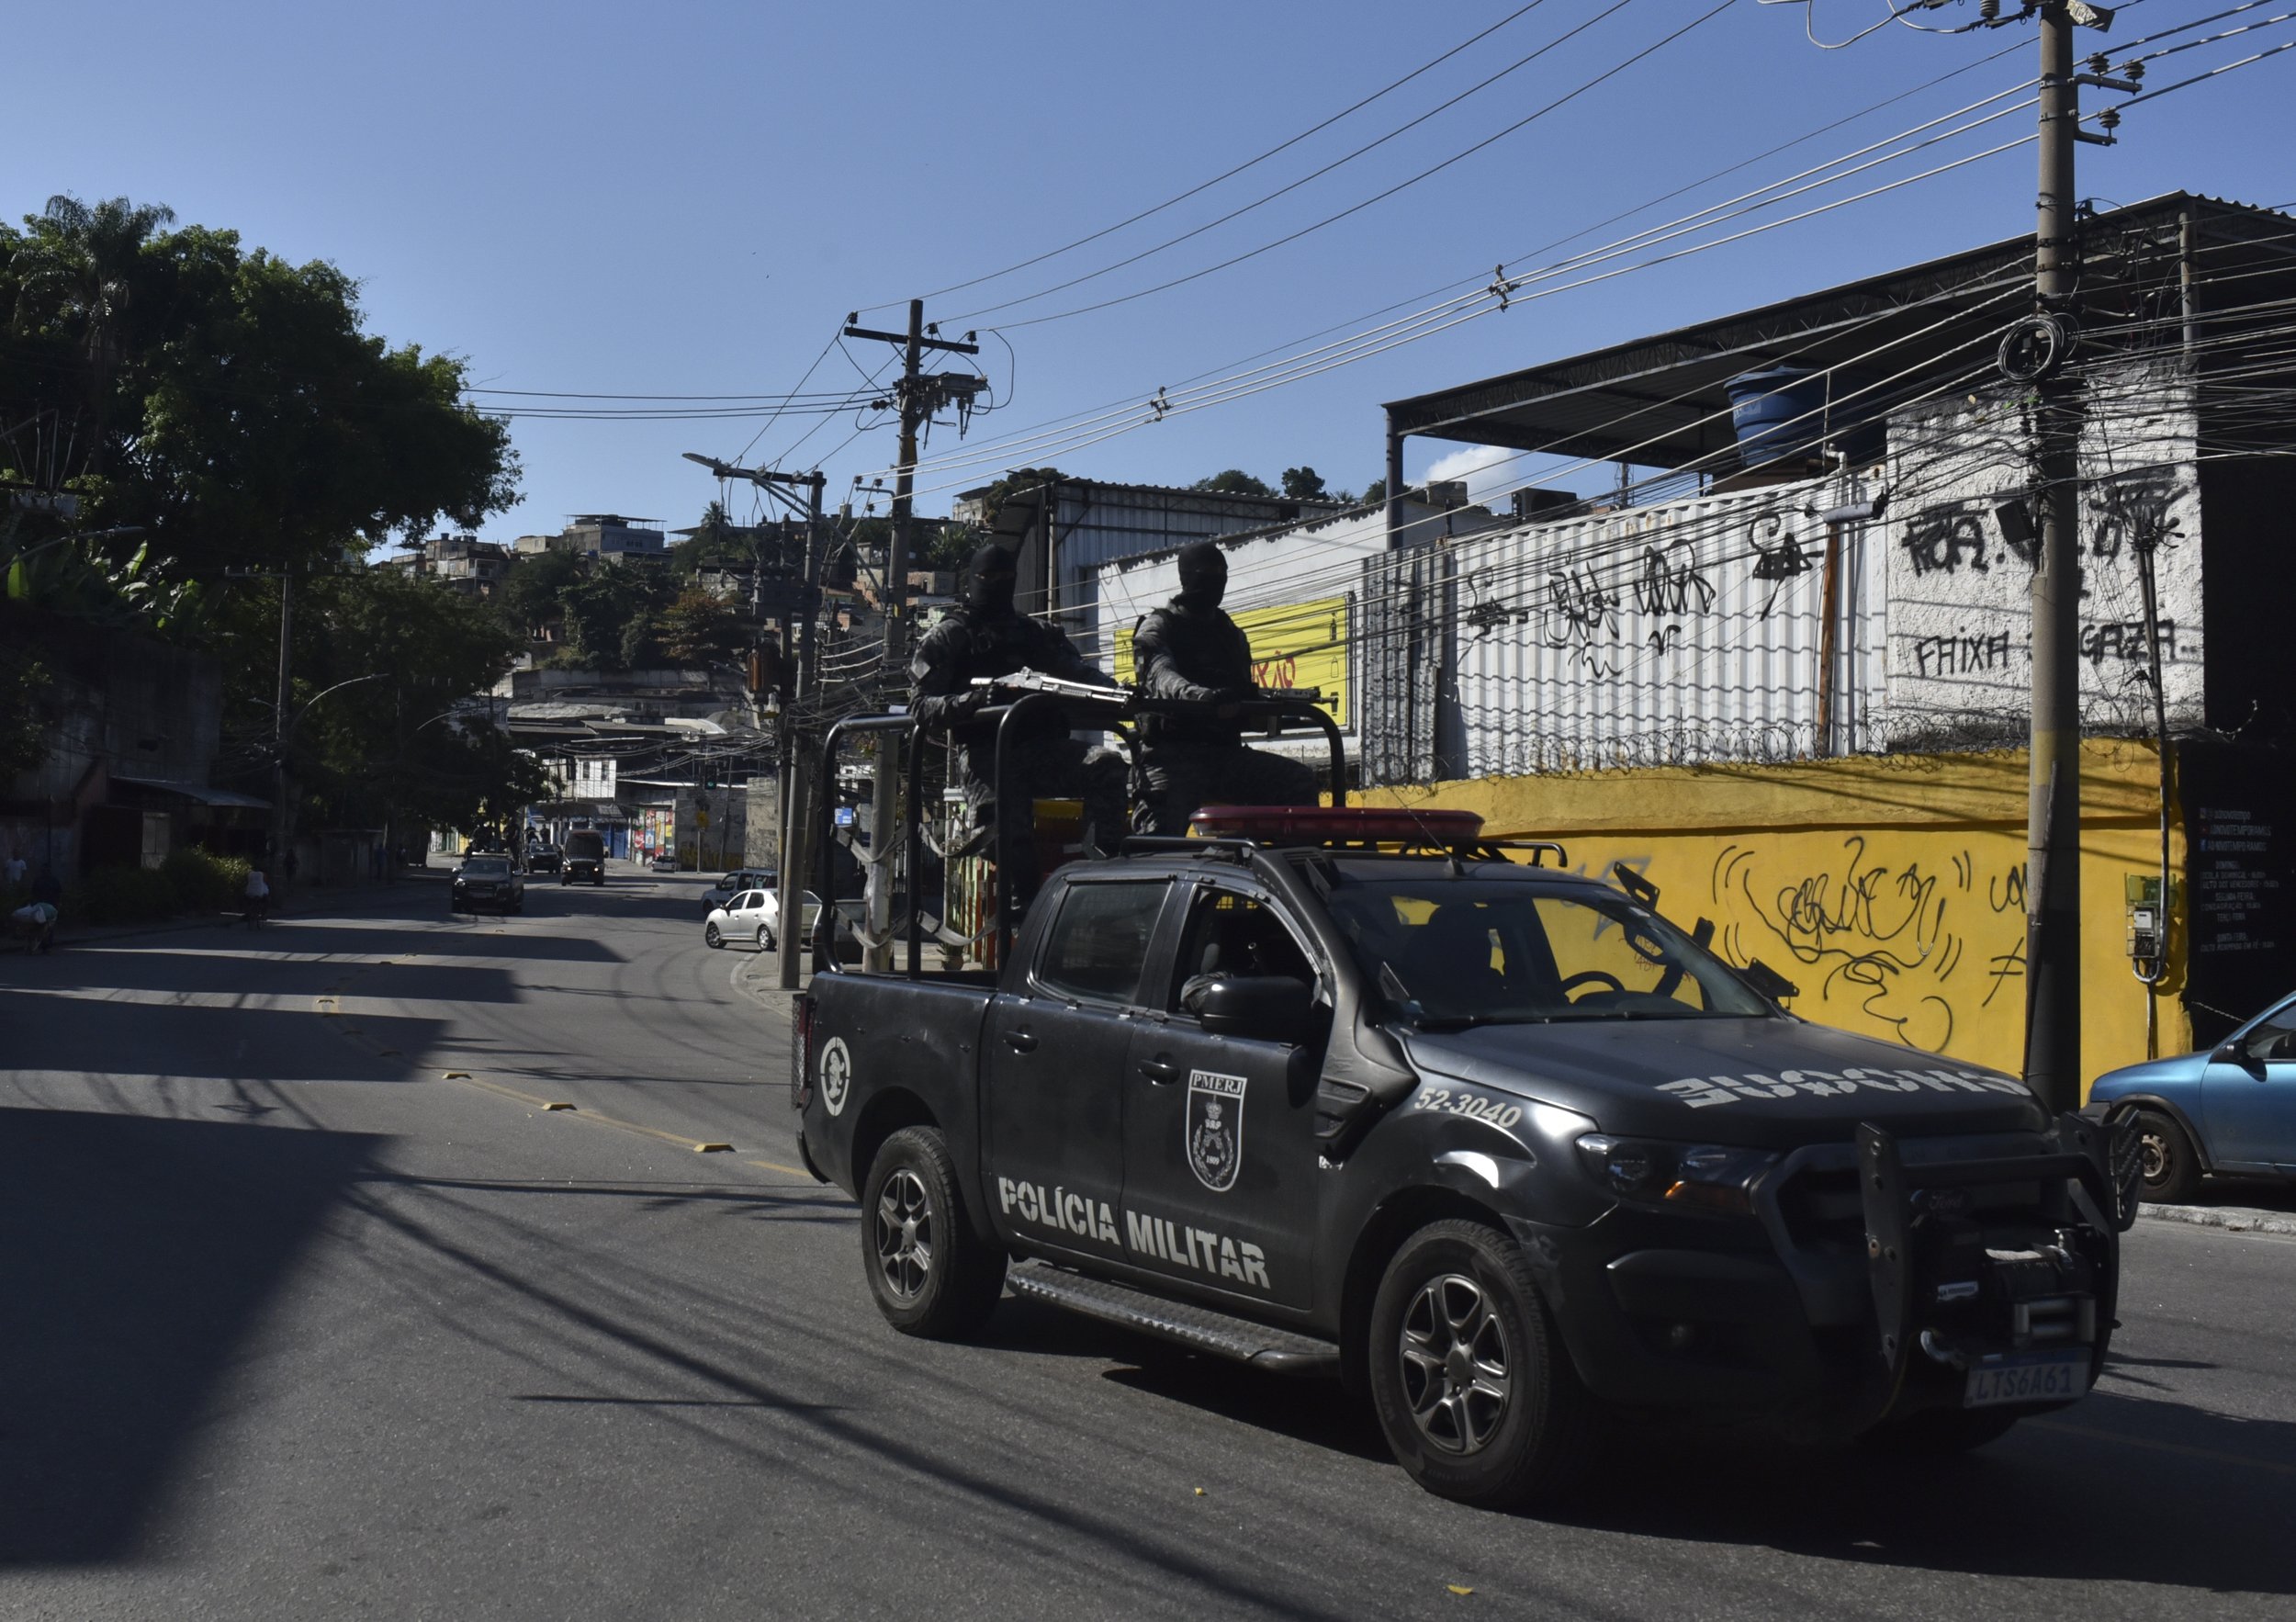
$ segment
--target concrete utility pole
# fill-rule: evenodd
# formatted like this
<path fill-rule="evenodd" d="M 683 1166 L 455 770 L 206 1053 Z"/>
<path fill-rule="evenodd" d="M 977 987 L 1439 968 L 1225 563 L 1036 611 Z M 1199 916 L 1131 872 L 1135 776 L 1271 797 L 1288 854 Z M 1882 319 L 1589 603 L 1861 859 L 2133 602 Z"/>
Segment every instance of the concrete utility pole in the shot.
<path fill-rule="evenodd" d="M 918 433 L 945 396 L 939 380 L 921 376 L 921 356 L 926 349 L 966 355 L 978 354 L 977 344 L 947 340 L 925 332 L 922 299 L 911 299 L 906 333 L 898 334 L 846 324 L 843 335 L 902 344 L 905 368 L 897 394 L 899 434 L 891 538 L 884 579 L 883 675 L 887 682 L 898 682 L 907 658 L 907 580 L 912 524 L 912 499 Z M 898 839 L 899 747 L 879 734 L 872 805 L 871 857 L 867 877 L 867 933 L 883 943 L 868 950 L 865 967 L 880 972 L 891 966 L 893 852 Z M 946 391 L 949 398 L 972 392 L 969 377 L 963 389 Z"/>
<path fill-rule="evenodd" d="M 778 985 L 784 990 L 796 990 L 805 934 L 803 899 L 811 873 L 813 753 L 797 733 L 790 706 L 784 706 L 779 725 L 782 772 L 780 785 L 782 816 L 779 891 Z M 809 480 L 808 513 L 796 663 L 795 705 L 810 703 L 816 695 L 818 678 L 818 633 L 824 548 L 823 518 L 824 476 L 816 470 Z"/>
<path fill-rule="evenodd" d="M 2039 539 L 2030 598 L 2032 673 L 2029 781 L 2026 1080 L 2053 1109 L 2076 1109 L 2082 1091 L 2082 959 L 2080 893 L 2079 447 L 2084 414 L 2082 385 L 2064 371 L 2077 337 L 2077 311 L 2080 275 L 2075 155 L 2080 141 L 2109 144 L 2113 137 L 2080 130 L 2079 86 L 2086 83 L 2117 90 L 2136 88 L 2133 83 L 2075 73 L 2075 27 L 2108 28 L 2112 13 L 2080 0 L 2042 0 L 2038 6 L 2040 39 L 2039 176 L 2035 241 L 2035 310 L 2003 345 L 2003 368 L 2015 380 L 2034 383 L 2037 393 Z M 2118 114 L 2109 109 L 2102 121 L 2109 132 Z"/>
<path fill-rule="evenodd" d="M 269 873 L 273 882 L 283 882 L 287 867 L 287 843 L 291 831 L 288 818 L 287 747 L 287 708 L 291 695 L 290 658 L 292 623 L 292 577 L 284 568 L 279 574 L 281 595 L 279 644 L 275 708 L 273 850 Z"/>

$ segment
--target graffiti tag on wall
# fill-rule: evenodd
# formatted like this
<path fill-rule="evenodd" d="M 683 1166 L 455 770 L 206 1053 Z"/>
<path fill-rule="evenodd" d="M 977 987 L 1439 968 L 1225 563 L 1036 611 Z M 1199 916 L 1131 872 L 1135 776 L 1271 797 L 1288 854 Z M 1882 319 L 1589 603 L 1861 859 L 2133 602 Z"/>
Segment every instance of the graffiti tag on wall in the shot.
<path fill-rule="evenodd" d="M 1719 927 L 1716 945 L 1739 965 L 1760 958 L 1802 986 L 1797 1012 L 1838 1022 L 1853 1014 L 1908 1046 L 1933 1053 L 1946 1051 L 1959 1024 L 2020 992 L 2009 985 L 2024 976 L 2025 897 L 2022 862 L 1985 863 L 1968 849 L 1947 852 L 1941 864 L 1880 855 L 1869 835 L 1844 838 L 1838 860 L 1818 868 L 1802 867 L 1744 843 L 1725 844 L 1714 860 L 1708 886 Z"/>

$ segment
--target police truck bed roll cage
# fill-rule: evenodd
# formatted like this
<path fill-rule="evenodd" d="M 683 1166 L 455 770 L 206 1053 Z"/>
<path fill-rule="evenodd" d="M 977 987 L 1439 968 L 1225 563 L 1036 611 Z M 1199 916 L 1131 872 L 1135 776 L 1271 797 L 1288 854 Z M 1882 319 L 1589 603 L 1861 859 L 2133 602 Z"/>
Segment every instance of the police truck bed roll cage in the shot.
<path fill-rule="evenodd" d="M 1097 721 L 1132 745 L 1132 724 L 1147 716 L 1208 714 L 1216 707 L 1202 702 L 1146 699 L 1117 689 L 1097 697 L 1061 682 L 1061 691 L 1025 690 L 1008 703 L 984 709 L 976 718 L 998 723 L 993 780 L 996 806 L 995 910 L 998 963 L 1008 959 L 1016 922 L 1007 889 L 1018 839 L 1024 837 L 1007 814 L 1010 751 L 1006 745 L 1018 717 L 1059 708 L 1075 724 Z M 949 731 L 948 722 L 931 726 L 908 714 L 848 717 L 832 725 L 823 738 L 820 782 L 831 784 L 838 747 L 850 734 L 887 733 L 905 735 L 907 796 L 900 843 L 914 858 L 922 841 L 922 810 L 912 786 L 922 780 L 924 747 L 933 735 Z M 814 818 L 816 893 L 825 897 L 813 929 L 814 972 L 838 972 L 835 950 L 834 796 L 825 791 Z M 1345 806 L 1345 743 L 1335 720 L 1310 698 L 1266 696 L 1217 708 L 1280 726 L 1285 720 L 1311 721 L 1323 732 L 1329 751 L 1333 806 Z M 909 979 L 922 978 L 922 912 L 913 887 L 906 922 Z M 1201 849 L 1204 840 L 1180 840 L 1179 844 Z"/>

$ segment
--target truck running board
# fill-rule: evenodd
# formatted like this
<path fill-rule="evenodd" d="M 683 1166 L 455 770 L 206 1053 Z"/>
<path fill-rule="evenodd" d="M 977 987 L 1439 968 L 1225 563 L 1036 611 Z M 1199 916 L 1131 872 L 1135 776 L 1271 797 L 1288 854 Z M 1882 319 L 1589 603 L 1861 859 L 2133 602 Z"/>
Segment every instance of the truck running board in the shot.
<path fill-rule="evenodd" d="M 1006 1281 L 1015 1294 L 1139 1331 L 1201 1351 L 1284 1374 L 1336 1377 L 1340 1368 L 1339 1348 L 1328 1343 L 1194 1305 L 1176 1302 L 1042 1263 L 1028 1263 L 1011 1268 Z"/>

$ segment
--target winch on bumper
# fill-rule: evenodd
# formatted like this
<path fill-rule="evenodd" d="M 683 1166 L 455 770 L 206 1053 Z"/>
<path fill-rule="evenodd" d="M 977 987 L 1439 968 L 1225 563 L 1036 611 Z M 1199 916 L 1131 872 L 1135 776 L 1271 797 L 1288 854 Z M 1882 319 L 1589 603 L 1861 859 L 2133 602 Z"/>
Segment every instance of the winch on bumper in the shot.
<path fill-rule="evenodd" d="M 1782 1155 L 1748 1190 L 1750 1214 L 1711 1215 L 1623 1201 L 1584 1227 L 1514 1219 L 1510 1224 L 1538 1262 L 1577 1368 L 1596 1394 L 1626 1406 L 1703 1409 L 1778 1425 L 1806 1440 L 1839 1439 L 1924 1410 L 2011 1405 L 2025 1409 L 2077 1400 L 2099 1376 L 2114 1322 L 2119 1235 L 2134 1217 L 2133 1193 L 2097 1122 L 2065 1115 L 2049 1132 L 1919 1138 L 1862 1124 L 1853 1143 L 1815 1144 Z"/>

